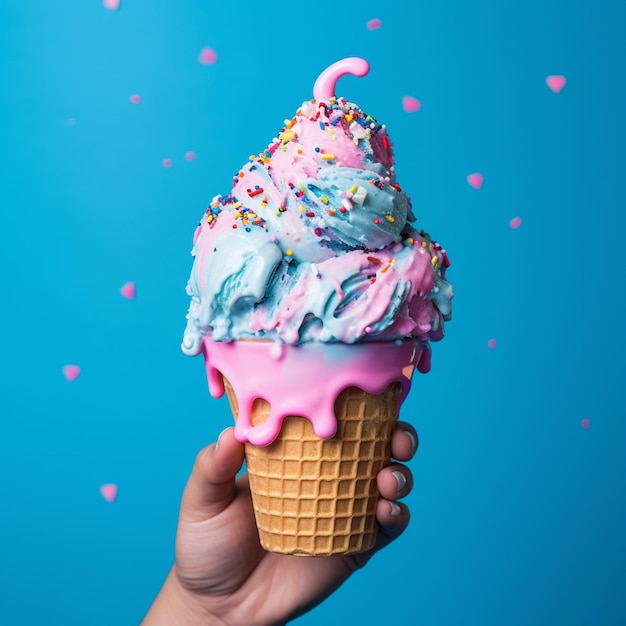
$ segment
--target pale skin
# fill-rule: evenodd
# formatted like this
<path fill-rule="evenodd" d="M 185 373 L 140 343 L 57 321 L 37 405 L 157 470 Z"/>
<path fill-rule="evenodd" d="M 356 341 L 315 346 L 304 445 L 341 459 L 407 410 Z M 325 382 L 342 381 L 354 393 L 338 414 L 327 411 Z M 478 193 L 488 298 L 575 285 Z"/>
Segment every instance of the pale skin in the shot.
<path fill-rule="evenodd" d="M 259 542 L 246 474 L 235 478 L 243 463 L 244 447 L 234 437 L 234 428 L 228 428 L 220 436 L 217 443 L 203 449 L 198 456 L 182 497 L 176 542 L 176 561 L 141 626 L 194 626 L 198 625 L 239 626 L 267 626 L 282 625 L 313 608 L 339 587 L 351 574 L 365 565 L 373 555 L 400 535 L 409 523 L 409 509 L 397 500 L 407 495 L 412 487 L 412 474 L 406 466 L 393 462 L 378 474 L 377 483 L 380 495 L 376 513 L 379 526 L 377 542 L 371 551 L 355 555 L 324 557 L 298 557 L 266 552 Z M 417 435 L 410 425 L 399 421 L 393 435 L 391 449 L 393 459 L 409 461 L 417 449 Z"/>

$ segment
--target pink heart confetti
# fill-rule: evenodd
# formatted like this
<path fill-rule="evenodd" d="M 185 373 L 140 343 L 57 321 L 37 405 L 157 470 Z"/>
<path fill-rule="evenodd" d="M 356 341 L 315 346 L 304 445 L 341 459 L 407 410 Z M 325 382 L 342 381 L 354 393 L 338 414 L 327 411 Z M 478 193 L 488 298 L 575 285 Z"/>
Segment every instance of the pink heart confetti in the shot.
<path fill-rule="evenodd" d="M 511 229 L 516 229 L 520 227 L 522 223 L 522 219 L 519 217 L 515 217 L 510 220 L 509 224 Z"/>
<path fill-rule="evenodd" d="M 196 157 L 196 153 L 192 151 L 188 151 L 185 155 L 185 159 L 188 161 L 193 161 Z"/>
<path fill-rule="evenodd" d="M 199 56 L 199 62 L 204 65 L 216 63 L 218 58 L 216 53 L 211 47 L 205 46 L 202 50 Z"/>
<path fill-rule="evenodd" d="M 103 7 L 109 10 L 118 10 L 120 7 L 120 0 L 103 0 Z"/>
<path fill-rule="evenodd" d="M 112 503 L 116 500 L 118 493 L 118 485 L 110 483 L 112 484 L 103 484 L 100 488 L 100 492 L 102 496 L 107 502 Z"/>
<path fill-rule="evenodd" d="M 489 349 L 495 349 L 497 345 L 496 339 L 490 338 L 487 343 Z"/>
<path fill-rule="evenodd" d="M 366 28 L 371 31 L 379 29 L 382 25 L 382 20 L 379 18 L 374 18 L 369 20 L 366 24 Z"/>
<path fill-rule="evenodd" d="M 567 80 L 565 76 L 561 75 L 549 75 L 546 79 L 546 83 L 550 90 L 556 94 L 560 93 L 566 84 Z"/>
<path fill-rule="evenodd" d="M 168 158 L 164 158 L 162 162 L 163 167 L 167 168 L 171 168 L 173 164 L 172 159 Z"/>
<path fill-rule="evenodd" d="M 136 94 L 132 94 L 129 99 L 132 104 L 138 104 L 141 102 L 141 98 L 140 95 Z"/>
<path fill-rule="evenodd" d="M 405 112 L 410 113 L 418 112 L 421 108 L 421 102 L 417 99 L 411 96 L 403 96 L 402 101 L 402 107 Z"/>
<path fill-rule="evenodd" d="M 136 299 L 136 287 L 134 282 L 129 281 L 120 288 L 120 292 L 122 296 L 130 300 Z"/>
<path fill-rule="evenodd" d="M 590 426 L 590 420 L 587 418 L 583 418 L 581 421 L 581 427 L 584 429 L 588 429 Z"/>
<path fill-rule="evenodd" d="M 469 174 L 466 178 L 468 184 L 475 189 L 480 190 L 484 183 L 484 178 L 483 174 L 477 172 L 475 173 Z"/>
<path fill-rule="evenodd" d="M 64 376 L 68 382 L 72 382 L 79 376 L 81 372 L 81 368 L 76 365 L 65 365 L 62 369 Z"/>

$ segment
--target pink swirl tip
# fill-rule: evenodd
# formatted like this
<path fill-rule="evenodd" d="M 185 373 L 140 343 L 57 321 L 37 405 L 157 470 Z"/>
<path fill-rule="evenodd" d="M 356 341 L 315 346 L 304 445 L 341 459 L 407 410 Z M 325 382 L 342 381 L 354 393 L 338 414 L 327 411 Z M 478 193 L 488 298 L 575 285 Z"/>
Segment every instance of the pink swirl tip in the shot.
<path fill-rule="evenodd" d="M 315 82 L 313 93 L 316 101 L 327 101 L 335 96 L 335 87 L 338 79 L 347 74 L 351 74 L 360 77 L 365 76 L 369 71 L 369 63 L 364 59 L 357 57 L 349 57 L 336 62 L 323 71 Z"/>

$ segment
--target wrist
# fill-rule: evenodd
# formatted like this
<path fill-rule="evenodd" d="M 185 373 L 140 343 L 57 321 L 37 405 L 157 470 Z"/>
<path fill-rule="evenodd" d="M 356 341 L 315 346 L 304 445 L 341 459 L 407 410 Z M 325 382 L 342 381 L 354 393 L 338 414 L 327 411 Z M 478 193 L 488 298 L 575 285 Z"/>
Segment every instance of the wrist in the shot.
<path fill-rule="evenodd" d="M 217 616 L 209 611 L 200 598 L 182 586 L 177 576 L 174 567 L 169 573 L 159 593 L 142 622 L 140 626 L 226 626 L 226 623 Z"/>

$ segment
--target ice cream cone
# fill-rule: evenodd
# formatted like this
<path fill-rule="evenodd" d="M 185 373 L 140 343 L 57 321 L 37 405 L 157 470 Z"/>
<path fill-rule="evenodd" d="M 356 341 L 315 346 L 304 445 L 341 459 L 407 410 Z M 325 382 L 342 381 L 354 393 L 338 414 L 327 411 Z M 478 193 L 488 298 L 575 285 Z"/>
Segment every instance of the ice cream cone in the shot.
<path fill-rule="evenodd" d="M 190 303 L 182 348 L 187 355 L 204 354 L 209 392 L 218 399 L 227 390 L 236 422 L 234 437 L 245 445 L 254 508 L 262 546 L 271 551 L 299 555 L 349 554 L 369 550 L 376 540 L 377 473 L 390 461 L 390 438 L 401 406 L 410 391 L 414 371 L 427 372 L 430 367 L 430 340 L 438 342 L 451 315 L 452 287 L 445 277 L 449 262 L 445 249 L 423 230 L 415 230 L 411 200 L 396 180 L 393 146 L 385 127 L 355 104 L 335 95 L 335 83 L 346 73 L 364 77 L 369 66 L 365 60 L 353 57 L 333 63 L 315 82 L 312 101 L 307 99 L 262 152 L 249 158 L 233 179 L 230 194 L 213 196 L 192 238 L 194 262 L 187 286 Z"/>
<path fill-rule="evenodd" d="M 398 401 L 401 391 L 401 383 L 393 382 L 380 394 L 369 394 L 356 387 L 350 387 L 341 392 L 336 402 L 337 434 L 326 441 L 316 435 L 310 421 L 302 417 L 290 416 L 285 418 L 278 438 L 270 445 L 262 447 L 246 444 L 245 453 L 256 520 L 262 546 L 269 551 L 295 555 L 322 556 L 363 552 L 373 547 L 377 530 L 375 513 L 378 496 L 376 475 L 390 461 L 390 440 L 397 418 Z M 269 403 L 257 398 L 252 409 L 252 425 L 263 424 L 269 413 Z M 230 383 L 223 379 L 235 420 L 238 414 L 238 403 Z"/>

